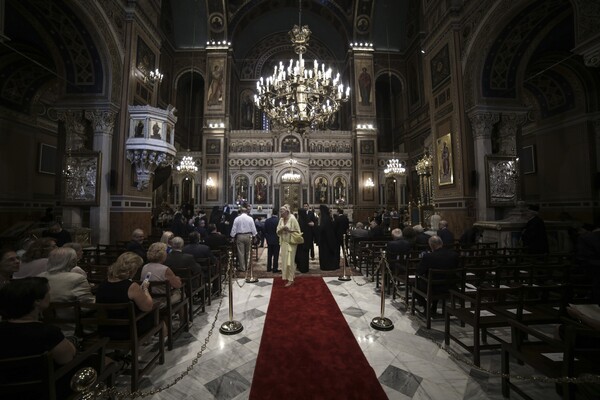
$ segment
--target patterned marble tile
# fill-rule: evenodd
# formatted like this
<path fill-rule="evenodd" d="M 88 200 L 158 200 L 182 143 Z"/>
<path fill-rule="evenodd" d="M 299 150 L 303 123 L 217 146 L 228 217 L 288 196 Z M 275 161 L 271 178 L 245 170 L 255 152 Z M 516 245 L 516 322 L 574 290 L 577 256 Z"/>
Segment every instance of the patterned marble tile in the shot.
<path fill-rule="evenodd" d="M 388 386 L 405 395 L 412 398 L 414 394 L 420 385 L 422 380 L 422 378 L 411 373 L 393 366 L 389 366 L 379 377 L 379 381 L 383 384 Z"/>
<path fill-rule="evenodd" d="M 444 320 L 434 320 L 430 331 L 425 329 L 423 320 L 410 315 L 401 301 L 385 297 L 385 316 L 393 321 L 394 329 L 390 331 L 377 331 L 370 326 L 371 319 L 381 316 L 382 304 L 374 283 L 363 277 L 355 276 L 350 282 L 339 281 L 336 276 L 324 279 L 359 345 L 376 374 L 390 400 L 447 399 L 502 399 L 499 377 L 480 372 L 448 355 L 439 345 L 443 340 Z M 228 319 L 229 300 L 226 294 L 215 298 L 205 312 L 197 315 L 189 332 L 175 341 L 175 349 L 166 352 L 166 363 L 156 367 L 142 380 L 142 388 L 149 389 L 166 385 L 185 372 L 203 346 L 207 346 L 192 371 L 173 387 L 155 395 L 151 399 L 247 400 L 249 395 L 273 283 L 272 278 L 261 278 L 256 284 L 249 284 L 240 279 L 233 286 L 233 305 L 234 319 L 242 323 L 244 328 L 240 334 L 228 336 L 219 334 L 219 326 Z M 547 400 L 560 399 L 552 385 L 524 381 L 521 385 L 536 398 Z M 501 356 L 496 352 L 483 352 L 481 363 L 484 369 L 499 370 Z M 452 330 L 466 340 L 472 339 L 472 331 L 453 322 Z M 529 368 L 511 362 L 511 372 L 522 374 L 533 374 Z M 125 391 L 129 385 L 129 376 L 118 377 L 118 387 Z M 454 343 L 451 348 L 470 360 L 470 356 Z M 205 345 L 205 340 L 210 334 L 210 339 Z"/>
<path fill-rule="evenodd" d="M 250 382 L 248 381 L 236 371 L 231 371 L 209 382 L 205 385 L 209 392 L 213 395 L 216 400 L 229 400 L 234 398 L 241 393 L 250 388 Z"/>

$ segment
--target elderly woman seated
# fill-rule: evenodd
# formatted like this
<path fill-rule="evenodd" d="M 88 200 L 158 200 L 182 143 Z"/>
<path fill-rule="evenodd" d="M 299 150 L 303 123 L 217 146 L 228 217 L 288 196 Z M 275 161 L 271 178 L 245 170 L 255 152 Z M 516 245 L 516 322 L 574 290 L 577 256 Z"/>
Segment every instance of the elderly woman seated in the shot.
<path fill-rule="evenodd" d="M 52 302 L 62 302 L 79 301 L 83 303 L 90 303 L 95 301 L 95 297 L 92 293 L 90 284 L 85 277 L 80 274 L 70 271 L 76 266 L 77 260 L 77 255 L 74 249 L 65 247 L 61 247 L 51 251 L 48 257 L 47 267 L 47 271 L 39 275 L 48 279 L 50 286 L 50 298 Z"/>
<path fill-rule="evenodd" d="M 141 276 L 146 277 L 150 273 L 150 281 L 168 281 L 170 285 L 173 289 L 178 289 L 182 287 L 182 280 L 168 267 L 164 263 L 167 257 L 167 244 L 160 242 L 156 242 L 151 245 L 148 250 L 147 255 L 148 264 L 143 266 Z M 171 300 L 172 303 L 178 303 L 182 298 L 180 290 L 172 291 Z M 158 293 L 159 287 L 153 290 Z"/>

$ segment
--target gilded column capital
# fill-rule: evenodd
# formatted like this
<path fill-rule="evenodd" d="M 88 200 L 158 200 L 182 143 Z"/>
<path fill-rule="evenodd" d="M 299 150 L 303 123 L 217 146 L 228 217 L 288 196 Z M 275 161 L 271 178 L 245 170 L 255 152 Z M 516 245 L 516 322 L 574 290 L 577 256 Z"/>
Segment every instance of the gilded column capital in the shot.
<path fill-rule="evenodd" d="M 91 121 L 93 129 L 95 133 L 100 133 L 109 135 L 113 135 L 114 124 L 116 116 L 116 113 L 111 111 L 105 110 L 89 110 L 85 112 L 85 118 L 90 121 Z"/>
<path fill-rule="evenodd" d="M 500 119 L 500 114 L 495 112 L 486 112 L 478 111 L 470 114 L 469 118 L 471 122 L 473 137 L 476 139 L 490 139 L 492 131 L 494 124 L 498 123 Z"/>

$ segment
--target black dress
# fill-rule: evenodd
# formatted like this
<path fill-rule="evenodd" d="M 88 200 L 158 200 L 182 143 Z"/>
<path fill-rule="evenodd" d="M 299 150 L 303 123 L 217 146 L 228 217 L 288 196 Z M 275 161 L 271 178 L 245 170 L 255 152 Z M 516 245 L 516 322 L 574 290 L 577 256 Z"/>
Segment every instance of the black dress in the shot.
<path fill-rule="evenodd" d="M 308 223 L 309 222 L 307 212 L 305 209 L 301 208 L 298 211 L 298 220 L 302 234 L 304 239 L 304 243 L 297 246 L 295 261 L 300 272 L 305 273 L 309 272 L 309 253 L 312 246 L 313 239 L 312 235 L 312 230 Z"/>
<path fill-rule="evenodd" d="M 336 236 L 335 227 L 328 208 L 327 206 L 321 204 L 320 209 L 319 242 L 318 240 L 319 252 L 319 262 L 321 270 L 335 270 L 339 269 L 340 261 L 339 246 Z"/>
<path fill-rule="evenodd" d="M 109 304 L 126 303 L 131 301 L 128 296 L 128 290 L 132 283 L 132 281 L 128 279 L 117 282 L 111 282 L 105 281 L 99 285 L 96 295 L 96 303 L 103 304 L 101 303 Z M 102 335 L 117 340 L 129 339 L 129 328 L 126 326 L 100 326 L 97 331 Z M 149 314 L 137 322 L 138 334 L 144 333 L 153 327 L 153 314 Z M 127 316 L 120 313 L 114 313 L 110 318 L 126 318 Z M 134 306 L 136 314 L 143 313 L 134 302 Z"/>

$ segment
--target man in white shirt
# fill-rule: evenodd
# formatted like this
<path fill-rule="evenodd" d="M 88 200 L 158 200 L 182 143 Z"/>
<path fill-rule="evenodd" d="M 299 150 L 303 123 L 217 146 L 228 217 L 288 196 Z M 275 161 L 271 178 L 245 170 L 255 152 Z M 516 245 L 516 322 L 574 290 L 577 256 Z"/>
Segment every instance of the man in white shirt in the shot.
<path fill-rule="evenodd" d="M 249 263 L 251 255 L 251 251 L 252 237 L 257 235 L 257 231 L 254 220 L 248 214 L 248 209 L 242 206 L 239 210 L 240 214 L 234 220 L 230 235 L 236 242 L 238 261 L 238 270 L 245 271 Z"/>

